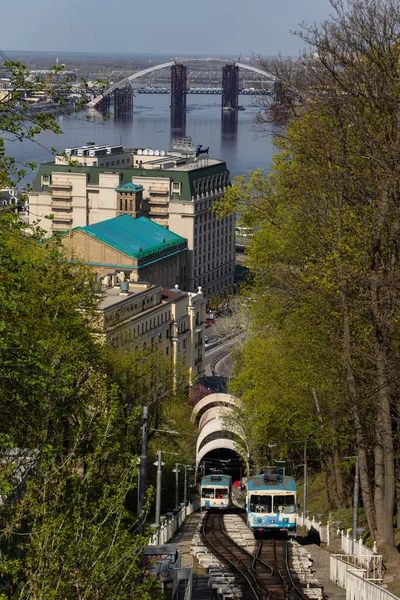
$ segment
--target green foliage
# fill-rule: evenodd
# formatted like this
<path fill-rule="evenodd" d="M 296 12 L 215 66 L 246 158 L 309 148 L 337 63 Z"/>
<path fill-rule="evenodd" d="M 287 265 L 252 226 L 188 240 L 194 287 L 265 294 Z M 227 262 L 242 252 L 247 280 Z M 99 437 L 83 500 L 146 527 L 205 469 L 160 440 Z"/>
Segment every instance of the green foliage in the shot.
<path fill-rule="evenodd" d="M 118 439 L 116 417 L 118 410 L 118 404 L 110 398 L 101 401 L 97 395 L 98 403 L 82 417 L 75 431 L 75 446 L 61 463 L 54 460 L 53 452 L 42 452 L 22 496 L 17 504 L 8 506 L 5 512 L 6 526 L 1 538 L 3 560 L 1 584 L 11 598 L 139 598 L 149 598 L 148 591 L 152 585 L 151 579 L 142 580 L 143 564 L 142 550 L 149 537 L 137 534 L 137 518 L 126 509 L 126 496 L 136 487 L 137 457 L 124 453 Z"/>
<path fill-rule="evenodd" d="M 44 96 L 46 100 L 59 106 L 61 113 L 69 95 L 72 91 L 72 86 L 77 83 L 75 74 L 64 73 L 64 65 L 50 67 L 45 75 L 33 75 L 27 67 L 19 62 L 8 61 L 4 63 L 10 74 L 10 81 L 6 90 L 2 90 L 0 101 L 0 188 L 14 185 L 37 167 L 31 162 L 22 167 L 12 156 L 7 156 L 5 152 L 5 140 L 14 142 L 25 140 L 34 141 L 41 132 L 47 130 L 60 134 L 62 130 L 55 115 L 40 109 L 40 104 L 32 103 L 32 98 Z M 89 95 L 92 91 L 86 83 L 81 97 L 74 110 L 75 114 L 88 103 Z M 97 91 L 106 89 L 109 83 L 104 80 L 98 80 L 95 85 Z M 57 152 L 55 148 L 50 149 L 53 154 Z"/>
<path fill-rule="evenodd" d="M 112 368 L 107 349 L 96 341 L 96 288 L 92 273 L 83 265 L 66 261 L 58 240 L 43 240 L 38 230 L 27 231 L 14 214 L 4 211 L 0 215 L 0 291 L 3 299 L 0 309 L 0 403 L 3 416 L 0 432 L 0 489 L 2 495 L 0 545 L 2 560 L 0 591 L 8 598 L 148 598 L 152 580 L 143 579 L 142 550 L 149 536 L 137 533 L 138 517 L 129 505 L 128 498 L 136 493 L 137 455 L 140 444 L 141 402 L 153 399 L 154 377 L 161 379 L 161 360 L 154 371 L 155 357 L 143 359 L 141 363 L 126 352 L 127 362 Z M 155 413 L 161 419 L 164 398 L 159 386 Z M 164 392 L 171 381 L 171 368 L 164 368 Z M 150 487 L 145 513 L 149 511 L 152 492 Z"/>
<path fill-rule="evenodd" d="M 258 444 L 265 447 L 272 440 L 286 449 L 287 438 L 304 437 L 314 458 L 320 458 L 333 498 L 324 499 L 344 508 L 349 491 L 345 484 L 351 467 L 343 457 L 358 453 L 363 503 L 371 534 L 397 564 L 399 559 L 392 528 L 395 509 L 395 478 L 399 453 L 398 435 L 400 278 L 398 237 L 400 220 L 398 167 L 400 155 L 398 120 L 400 48 L 398 42 L 398 3 L 388 0 L 378 3 L 373 0 L 332 2 L 336 16 L 319 26 L 310 26 L 301 36 L 319 52 L 286 73 L 286 82 L 302 94 L 303 108 L 277 141 L 278 150 L 270 177 L 259 171 L 237 180 L 217 210 L 239 212 L 244 223 L 256 229 L 250 253 L 256 299 L 252 313 L 252 338 L 240 360 L 234 385 L 246 400 L 249 421 L 257 415 Z"/>

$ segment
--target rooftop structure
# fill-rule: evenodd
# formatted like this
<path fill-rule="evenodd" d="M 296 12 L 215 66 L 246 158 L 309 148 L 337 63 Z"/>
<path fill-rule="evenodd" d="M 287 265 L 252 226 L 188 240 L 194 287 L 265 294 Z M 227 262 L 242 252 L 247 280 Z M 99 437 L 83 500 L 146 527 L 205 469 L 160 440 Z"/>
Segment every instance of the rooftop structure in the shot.
<path fill-rule="evenodd" d="M 110 162 L 114 165 L 131 166 L 131 155 L 129 151 L 125 151 L 121 145 L 103 145 L 89 144 L 87 145 L 65 149 L 64 153 L 55 157 L 55 164 L 64 165 L 71 164 L 85 166 L 109 166 Z"/>
<path fill-rule="evenodd" d="M 42 227 L 50 232 L 60 232 L 75 228 L 89 226 L 125 213 L 135 217 L 143 215 L 188 240 L 187 270 L 187 290 L 195 291 L 201 285 L 205 296 L 219 295 L 233 290 L 235 250 L 234 216 L 218 219 L 212 207 L 223 197 L 225 189 L 230 185 L 230 175 L 224 162 L 200 153 L 198 157 L 193 145 L 185 138 L 188 150 L 165 151 L 148 149 L 124 150 L 124 155 L 129 155 L 129 159 L 118 158 L 119 154 L 111 154 L 99 157 L 87 157 L 86 161 L 103 161 L 103 164 L 84 164 L 84 156 L 79 158 L 78 165 L 75 160 L 61 164 L 42 164 L 28 199 L 33 221 L 39 220 Z M 52 220 L 45 219 L 45 215 L 52 215 Z M 84 151 L 90 152 L 89 146 Z"/>
<path fill-rule="evenodd" d="M 83 227 L 77 227 L 68 232 L 61 235 L 62 244 L 71 251 L 71 256 L 75 256 L 87 263 L 99 276 L 106 275 L 111 270 L 128 270 L 130 281 L 146 280 L 161 285 L 166 285 L 171 287 L 176 284 L 185 289 L 186 279 L 187 240 L 144 217 L 134 218 L 126 213 L 120 216 Z"/>

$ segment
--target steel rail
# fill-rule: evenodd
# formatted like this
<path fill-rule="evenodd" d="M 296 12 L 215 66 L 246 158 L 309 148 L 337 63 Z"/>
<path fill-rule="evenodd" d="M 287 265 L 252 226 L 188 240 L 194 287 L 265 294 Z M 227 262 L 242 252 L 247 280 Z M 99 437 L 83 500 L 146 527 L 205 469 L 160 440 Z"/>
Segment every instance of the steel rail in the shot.
<path fill-rule="evenodd" d="M 258 545 L 255 553 L 253 556 L 253 561 L 252 566 L 253 570 L 256 570 L 256 566 L 257 562 L 261 563 L 262 565 L 266 567 L 270 570 L 270 574 L 273 575 L 275 570 L 274 568 L 259 557 L 263 544 L 262 540 L 259 540 L 259 544 Z"/>
<path fill-rule="evenodd" d="M 274 567 L 273 571 L 279 578 L 281 582 L 281 585 L 285 594 L 294 592 L 301 600 L 308 600 L 308 596 L 304 595 L 302 591 L 297 586 L 294 581 L 289 563 L 289 550 L 287 542 L 284 541 L 284 557 L 285 573 L 284 575 L 278 565 L 279 561 L 276 551 L 276 541 L 274 538 L 273 545 L 270 549 L 274 552 L 275 567 Z M 262 539 L 257 548 L 253 564 L 255 565 L 258 560 L 265 565 L 266 563 L 259 556 L 264 545 L 264 550 L 266 550 Z M 290 583 L 285 579 L 285 575 L 287 575 Z"/>
<path fill-rule="evenodd" d="M 259 596 L 253 585 L 254 582 L 258 587 L 259 583 L 255 577 L 249 569 L 245 568 L 248 573 L 252 575 L 253 583 L 246 573 L 229 558 L 217 548 L 215 544 L 211 542 L 206 532 L 206 527 L 209 516 L 210 513 L 207 512 L 204 517 L 202 533 L 208 544 L 213 548 L 215 552 L 231 565 L 248 584 L 255 599 L 256 600 L 263 600 L 263 597 Z M 224 536 L 228 537 L 224 529 L 223 524 L 223 515 L 219 514 L 221 525 L 221 530 Z M 250 556 L 253 556 L 246 551 L 237 544 L 230 538 L 228 539 L 239 549 Z M 225 548 L 234 558 L 238 562 L 238 558 L 228 549 L 230 548 Z"/>
<path fill-rule="evenodd" d="M 285 563 L 286 571 L 288 575 L 290 581 L 293 588 L 301 599 L 308 600 L 308 597 L 304 595 L 300 589 L 296 585 L 292 576 L 291 569 L 289 565 L 289 552 L 288 545 L 289 544 L 285 543 Z M 263 565 L 267 567 L 271 570 L 272 575 L 275 571 L 274 567 L 273 567 L 260 558 L 260 554 L 263 546 L 263 540 L 259 540 L 258 546 L 254 555 L 253 568 L 255 569 L 257 561 L 258 561 Z M 240 516 L 246 524 L 246 518 L 244 514 L 240 513 Z M 279 569 L 276 569 L 280 578 L 281 578 L 283 582 L 282 575 Z M 274 546 L 276 541 L 274 540 Z"/>
<path fill-rule="evenodd" d="M 285 550 L 285 561 L 287 573 L 288 575 L 293 588 L 299 595 L 303 600 L 308 600 L 308 596 L 304 595 L 301 590 L 297 587 L 293 579 L 291 569 L 289 565 L 289 553 L 288 546 L 286 543 Z"/>
<path fill-rule="evenodd" d="M 275 562 L 277 566 L 276 569 L 277 574 L 281 581 L 281 584 L 286 594 L 287 591 L 288 592 L 289 587 L 287 582 L 282 574 L 280 569 L 278 567 L 278 561 L 276 549 L 276 539 L 274 539 L 273 542 L 273 546 Z M 284 541 L 285 557 L 285 565 L 287 570 L 288 563 L 287 559 L 288 551 L 287 543 L 285 542 Z"/>

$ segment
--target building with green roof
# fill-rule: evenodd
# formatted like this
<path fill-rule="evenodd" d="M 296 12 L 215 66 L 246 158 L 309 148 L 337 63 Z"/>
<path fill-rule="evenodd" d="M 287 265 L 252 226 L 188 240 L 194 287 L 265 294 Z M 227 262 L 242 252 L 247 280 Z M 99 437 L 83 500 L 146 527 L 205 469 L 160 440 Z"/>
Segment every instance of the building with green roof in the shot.
<path fill-rule="evenodd" d="M 186 271 L 187 291 L 196 291 L 200 286 L 206 296 L 221 295 L 233 291 L 235 258 L 235 216 L 227 216 L 219 220 L 212 208 L 223 197 L 224 191 L 230 184 L 230 175 L 225 162 L 214 158 L 176 151 L 168 152 L 139 149 L 124 152 L 125 158 L 130 151 L 130 157 L 123 166 L 110 146 L 110 154 L 102 157 L 102 164 L 92 164 L 89 147 L 75 148 L 73 160 L 66 162 L 65 157 L 58 161 L 41 165 L 29 197 L 30 215 L 49 233 L 73 231 L 77 228 L 91 226 L 124 214 L 137 218 L 145 216 L 188 241 Z"/>
<path fill-rule="evenodd" d="M 176 284 L 182 289 L 186 289 L 187 240 L 144 217 L 135 218 L 127 214 L 121 214 L 120 216 L 83 227 L 78 226 L 60 235 L 63 244 L 67 250 L 71 259 L 78 258 L 90 266 L 99 277 L 112 273 L 123 271 L 128 279 L 133 282 L 146 281 L 173 288 Z"/>

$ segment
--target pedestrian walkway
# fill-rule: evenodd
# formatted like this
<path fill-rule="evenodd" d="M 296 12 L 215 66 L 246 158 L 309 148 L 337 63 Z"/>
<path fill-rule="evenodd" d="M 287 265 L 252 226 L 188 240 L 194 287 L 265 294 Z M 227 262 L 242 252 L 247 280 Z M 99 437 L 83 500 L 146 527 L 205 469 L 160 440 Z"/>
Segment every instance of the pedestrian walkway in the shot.
<path fill-rule="evenodd" d="M 180 531 L 174 537 L 172 541 L 178 544 L 178 553 L 180 557 L 180 563 L 181 567 L 185 567 L 194 568 L 192 600 L 216 600 L 217 598 L 215 591 L 208 587 L 209 574 L 203 569 L 201 569 L 194 565 L 193 556 L 191 553 L 191 546 L 193 537 L 195 533 L 202 513 L 198 512 L 190 515 L 185 521 Z"/>
<path fill-rule="evenodd" d="M 330 553 L 326 549 L 322 548 L 315 542 L 317 538 L 309 533 L 306 535 L 300 535 L 306 533 L 305 528 L 298 528 L 298 533 L 301 533 L 297 537 L 297 542 L 302 545 L 305 550 L 309 553 L 313 562 L 312 567 L 313 574 L 323 587 L 324 593 L 324 597 L 328 600 L 346 600 L 346 591 L 333 583 L 330 579 Z"/>
<path fill-rule="evenodd" d="M 310 554 L 313 561 L 312 570 L 315 576 L 323 587 L 324 593 L 324 597 L 330 600 L 346 600 L 346 591 L 334 584 L 329 578 L 330 572 L 330 553 L 324 549 L 315 544 L 306 545 L 305 547 Z"/>

